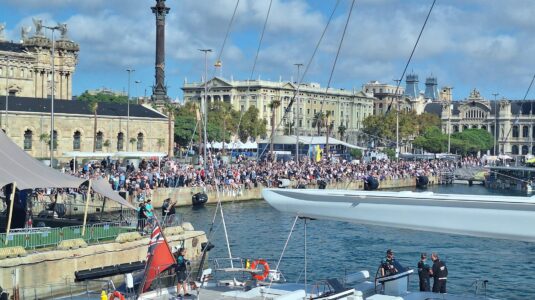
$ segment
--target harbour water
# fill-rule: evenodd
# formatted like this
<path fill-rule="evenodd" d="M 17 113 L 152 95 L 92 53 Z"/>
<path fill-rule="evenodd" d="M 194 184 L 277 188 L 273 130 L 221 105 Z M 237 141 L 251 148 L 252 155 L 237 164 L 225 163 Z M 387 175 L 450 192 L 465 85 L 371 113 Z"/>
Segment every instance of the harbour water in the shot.
<path fill-rule="evenodd" d="M 421 252 L 438 252 L 441 258 L 449 266 L 448 291 L 452 293 L 473 293 L 472 283 L 476 280 L 488 280 L 487 296 L 503 299 L 535 299 L 535 244 L 531 243 L 425 232 L 374 226 L 370 226 L 323 220 L 307 221 L 307 277 L 309 281 L 331 277 L 340 277 L 353 271 L 367 269 L 373 278 L 386 249 L 394 249 L 396 259 L 406 266 L 415 268 Z M 280 255 L 294 219 L 293 216 L 281 213 L 270 207 L 265 201 L 258 201 L 227 203 L 223 207 L 233 257 L 277 259 Z M 304 280 L 304 221 L 299 219 L 280 267 L 286 279 L 291 282 Z M 214 214 L 215 206 L 208 206 L 202 209 L 182 208 L 178 209 L 185 221 L 191 222 L 196 229 L 208 232 Z M 501 191 L 491 191 L 481 186 L 451 185 L 453 186 L 435 186 L 427 190 L 439 193 L 491 194 L 526 196 L 524 194 Z M 210 254 L 211 258 L 228 256 L 219 214 L 214 225 L 212 241 L 216 246 Z M 411 289 L 417 289 L 417 275 L 411 278 Z"/>

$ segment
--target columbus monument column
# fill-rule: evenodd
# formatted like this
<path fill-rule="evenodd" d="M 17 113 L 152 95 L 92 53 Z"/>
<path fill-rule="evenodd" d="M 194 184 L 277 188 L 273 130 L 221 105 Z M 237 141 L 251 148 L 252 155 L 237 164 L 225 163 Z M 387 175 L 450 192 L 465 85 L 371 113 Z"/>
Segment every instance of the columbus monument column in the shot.
<path fill-rule="evenodd" d="M 165 102 L 169 101 L 167 94 L 167 89 L 165 85 L 165 15 L 169 12 L 170 8 L 165 6 L 165 0 L 156 0 L 156 5 L 151 8 L 156 17 L 156 48 L 155 71 L 155 84 L 153 87 L 153 92 L 151 98 L 152 101 L 159 102 Z"/>

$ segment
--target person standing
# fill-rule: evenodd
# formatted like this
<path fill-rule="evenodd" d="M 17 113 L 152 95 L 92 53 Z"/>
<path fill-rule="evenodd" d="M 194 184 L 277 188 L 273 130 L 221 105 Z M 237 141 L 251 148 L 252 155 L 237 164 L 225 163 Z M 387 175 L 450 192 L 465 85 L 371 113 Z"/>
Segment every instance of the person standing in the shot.
<path fill-rule="evenodd" d="M 434 279 L 432 292 L 437 293 L 446 293 L 446 287 L 448 272 L 448 270 L 444 262 L 441 261 L 437 253 L 432 253 L 431 258 L 433 262 L 432 271 L 433 279 Z"/>
<path fill-rule="evenodd" d="M 425 292 L 429 292 L 430 290 L 430 282 L 431 268 L 427 262 L 426 259 L 426 253 L 421 253 L 421 259 L 418 263 L 417 265 L 419 278 L 419 283 L 420 291 Z"/>
<path fill-rule="evenodd" d="M 180 289 L 182 288 L 184 292 L 184 296 L 192 296 L 188 293 L 187 288 L 187 265 L 189 262 L 185 257 L 186 253 L 186 249 L 184 248 L 180 248 L 177 253 L 176 265 L 175 269 L 177 277 L 177 295 L 181 294 L 180 293 Z"/>
<path fill-rule="evenodd" d="M 395 268 L 394 264 L 395 260 L 394 256 L 394 252 L 390 249 L 389 248 L 386 252 L 386 257 L 381 263 L 381 276 L 389 276 L 397 273 L 399 271 Z"/>

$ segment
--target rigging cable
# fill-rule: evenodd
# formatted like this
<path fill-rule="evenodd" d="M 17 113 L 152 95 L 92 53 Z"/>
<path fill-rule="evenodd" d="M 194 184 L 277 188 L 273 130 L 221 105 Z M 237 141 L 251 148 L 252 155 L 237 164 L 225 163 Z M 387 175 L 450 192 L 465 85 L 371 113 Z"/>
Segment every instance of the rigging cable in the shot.
<path fill-rule="evenodd" d="M 535 80 L 535 74 L 534 74 L 526 92 L 521 102 L 525 101 L 528 95 Z M 522 110 L 522 104 L 519 109 L 519 111 L 514 121 L 513 120 L 513 125 L 517 126 L 516 125 L 518 124 Z M 507 134 L 502 141 L 503 145 L 504 144 L 506 143 L 513 128 L 513 126 L 509 129 L 509 130 Z M 495 114 L 499 113 L 496 110 Z"/>
<path fill-rule="evenodd" d="M 249 78 L 247 81 L 247 91 L 246 96 L 248 101 L 250 94 L 250 82 L 253 78 L 257 63 L 260 51 L 264 37 L 272 6 L 273 0 L 270 0 L 269 6 L 263 26 L 263 28 L 260 37 L 255 57 Z M 243 116 L 245 112 L 243 112 L 240 107 L 240 117 L 238 121 L 236 132 L 236 134 L 239 139 L 239 133 Z M 234 150 L 234 147 L 231 151 L 231 157 Z"/>
<path fill-rule="evenodd" d="M 396 89 L 394 95 L 397 95 L 399 90 L 400 85 L 403 78 L 404 77 L 410 63 L 417 47 L 420 39 L 426 26 L 427 22 L 434 7 L 437 0 L 433 0 L 433 2 L 429 10 L 425 20 L 419 34 L 415 44 L 414 45 L 401 76 L 399 80 L 397 80 L 397 84 Z M 393 102 L 396 97 L 393 97 L 389 105 L 385 114 L 389 112 L 391 108 Z M 399 105 L 399 100 L 398 102 L 398 107 Z"/>
<path fill-rule="evenodd" d="M 337 0 L 337 1 L 324 28 L 324 29 L 316 45 L 312 55 L 309 60 L 302 75 L 300 80 L 298 82 L 302 83 L 316 54 L 328 28 L 331 22 L 339 4 L 341 0 Z M 276 128 L 278 129 L 287 115 L 290 111 L 293 104 L 297 96 L 297 91 L 295 89 L 294 94 L 287 107 L 284 111 L 284 114 Z M 262 157 L 262 156 L 267 149 L 266 145 L 258 157 Z"/>

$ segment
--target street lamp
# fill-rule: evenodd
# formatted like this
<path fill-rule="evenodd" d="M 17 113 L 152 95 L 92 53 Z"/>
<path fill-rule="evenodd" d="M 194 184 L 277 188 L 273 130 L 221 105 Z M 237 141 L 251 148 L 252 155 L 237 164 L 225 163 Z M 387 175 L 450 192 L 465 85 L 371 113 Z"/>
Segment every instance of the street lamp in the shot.
<path fill-rule="evenodd" d="M 127 106 L 127 131 L 126 135 L 127 147 L 126 147 L 128 152 L 129 150 L 129 146 L 130 142 L 129 137 L 129 129 L 130 109 L 130 83 L 131 73 L 135 71 L 134 69 L 130 68 L 126 69 L 126 70 L 128 73 L 128 79 Z"/>
<path fill-rule="evenodd" d="M 5 98 L 6 96 L 5 111 L 5 123 L 4 128 L 7 134 L 8 124 L 8 109 L 9 91 L 8 86 L 9 68 L 9 56 L 6 56 L 6 71 L 5 73 L 6 79 L 5 94 L 6 92 Z"/>
<path fill-rule="evenodd" d="M 299 112 L 300 106 L 300 99 L 299 95 L 300 83 L 300 68 L 304 65 L 301 63 L 296 63 L 295 66 L 297 66 L 297 80 L 296 101 L 296 115 L 297 117 L 295 122 L 296 146 L 296 162 L 299 167 L 299 126 L 300 116 Z M 274 126 L 274 124 L 271 125 Z"/>
<path fill-rule="evenodd" d="M 138 88 L 140 82 L 141 84 L 141 81 L 139 80 L 135 80 L 136 88 L 136 104 L 139 104 L 139 99 Z"/>
<path fill-rule="evenodd" d="M 208 52 L 212 52 L 212 49 L 198 49 L 199 51 L 204 52 L 205 62 L 204 86 L 204 95 L 201 107 L 203 118 L 204 141 L 204 152 L 203 167 L 206 173 L 207 150 L 207 135 L 206 131 L 207 119 L 207 105 L 206 101 L 207 93 L 207 56 Z"/>
<path fill-rule="evenodd" d="M 448 142 L 448 154 L 452 153 L 451 152 L 451 115 L 453 108 L 453 104 L 451 104 L 449 105 L 448 122 Z"/>
<path fill-rule="evenodd" d="M 496 92 L 492 94 L 494 97 L 494 111 L 495 115 L 494 134 L 494 148 L 493 146 L 494 155 L 497 155 L 496 150 L 497 152 L 497 124 L 498 117 L 497 104 L 497 100 L 496 96 L 500 94 Z"/>
<path fill-rule="evenodd" d="M 53 160 L 54 142 L 55 138 L 54 131 L 54 105 L 55 83 L 55 31 L 61 28 L 58 26 L 42 26 L 45 28 L 51 30 L 52 34 L 52 49 L 51 47 L 52 72 L 51 77 L 52 75 L 51 96 L 51 118 L 50 139 L 50 165 L 53 169 Z"/>

